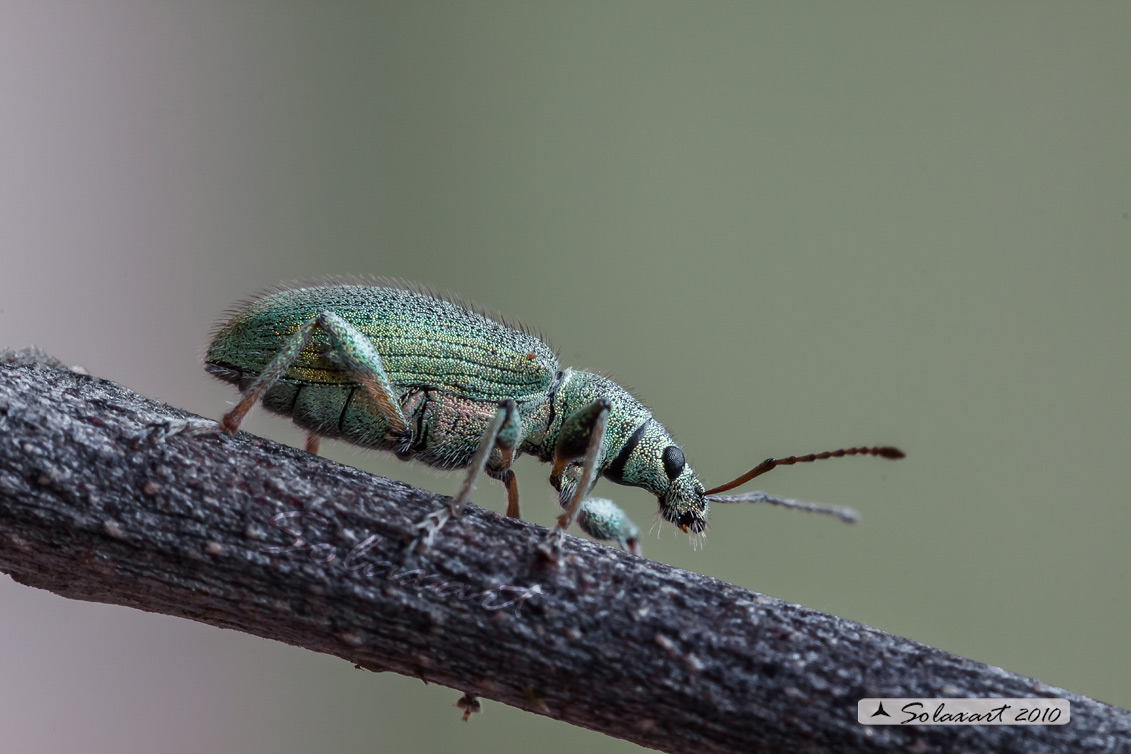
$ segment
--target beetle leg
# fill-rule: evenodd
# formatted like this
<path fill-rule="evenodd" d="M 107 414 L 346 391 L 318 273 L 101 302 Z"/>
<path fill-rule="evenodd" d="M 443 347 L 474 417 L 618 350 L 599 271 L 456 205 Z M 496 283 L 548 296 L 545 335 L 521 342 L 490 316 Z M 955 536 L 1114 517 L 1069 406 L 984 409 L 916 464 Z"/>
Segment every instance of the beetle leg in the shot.
<path fill-rule="evenodd" d="M 519 504 L 519 499 L 517 481 L 515 473 L 509 468 L 506 468 L 500 472 L 495 472 L 488 469 L 486 473 L 502 482 L 506 488 L 508 499 L 508 504 L 506 513 L 507 517 L 514 518 L 521 518 Z M 505 459 L 506 465 L 509 467 L 510 461 L 509 459 Z M 513 450 L 509 453 L 513 459 Z"/>
<path fill-rule="evenodd" d="M 597 540 L 614 542 L 623 549 L 633 554 L 641 555 L 639 544 L 640 532 L 638 528 L 628 517 L 623 510 L 612 501 L 604 498 L 588 497 L 582 500 L 578 513 L 578 526 L 591 537 Z"/>
<path fill-rule="evenodd" d="M 577 512 L 578 527 L 595 540 L 613 542 L 626 551 L 637 555 L 641 554 L 639 545 L 640 531 L 623 510 L 610 499 L 596 497 L 584 497 L 580 502 Z M 579 467 L 575 465 L 567 469 L 562 480 L 559 495 L 559 502 L 563 509 L 568 507 L 576 494 Z"/>
<path fill-rule="evenodd" d="M 583 500 L 595 481 L 611 404 L 607 399 L 601 398 L 574 412 L 564 420 L 556 442 L 550 480 L 552 485 L 559 490 L 559 502 L 564 509 L 541 551 L 555 561 L 566 531 L 573 520 Z M 563 487 L 563 477 L 568 467 L 578 459 L 582 461 L 577 479 L 570 478 Z"/>
<path fill-rule="evenodd" d="M 430 545 L 435 535 L 448 520 L 459 517 L 479 476 L 484 470 L 491 454 L 497 447 L 503 453 L 503 465 L 495 472 L 501 475 L 510 462 L 521 431 L 521 425 L 516 404 L 512 399 L 501 403 L 494 417 L 481 437 L 465 478 L 457 495 L 451 499 L 447 508 L 432 513 L 415 527 L 421 529 L 420 542 L 425 547 Z M 517 487 L 513 473 L 509 473 L 511 481 L 506 484 L 517 514 Z M 512 506 L 508 505 L 508 516 Z"/>
<path fill-rule="evenodd" d="M 319 451 L 319 435 L 313 432 L 309 431 L 306 433 L 305 446 L 305 451 L 313 455 L 318 455 Z"/>
<path fill-rule="evenodd" d="M 289 370 L 308 343 L 315 329 L 322 329 L 329 337 L 333 349 L 327 354 L 340 368 L 363 385 L 373 397 L 388 421 L 391 431 L 398 434 L 407 431 L 407 423 L 381 362 L 380 357 L 370 340 L 338 315 L 327 310 L 306 322 L 286 341 L 263 371 L 242 394 L 236 406 L 223 417 L 220 428 L 233 434 L 250 408 Z"/>

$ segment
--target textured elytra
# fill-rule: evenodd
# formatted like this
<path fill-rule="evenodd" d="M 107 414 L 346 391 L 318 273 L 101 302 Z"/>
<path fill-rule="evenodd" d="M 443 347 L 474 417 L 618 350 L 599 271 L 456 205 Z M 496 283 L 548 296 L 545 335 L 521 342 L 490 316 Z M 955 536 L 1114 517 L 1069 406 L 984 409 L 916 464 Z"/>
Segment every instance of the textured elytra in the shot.
<path fill-rule="evenodd" d="M 444 390 L 477 400 L 496 402 L 509 399 L 519 402 L 547 393 L 559 368 L 557 357 L 549 346 L 532 334 L 517 330 L 486 315 L 441 298 L 406 288 L 362 285 L 326 285 L 278 291 L 251 300 L 220 327 L 206 356 L 208 365 L 244 374 L 260 374 L 283 344 L 304 323 L 324 311 L 335 313 L 372 341 L 392 384 L 402 388 L 427 387 Z M 324 354 L 329 345 L 325 333 L 317 332 L 284 377 L 285 381 L 315 385 L 348 384 L 354 381 Z"/>

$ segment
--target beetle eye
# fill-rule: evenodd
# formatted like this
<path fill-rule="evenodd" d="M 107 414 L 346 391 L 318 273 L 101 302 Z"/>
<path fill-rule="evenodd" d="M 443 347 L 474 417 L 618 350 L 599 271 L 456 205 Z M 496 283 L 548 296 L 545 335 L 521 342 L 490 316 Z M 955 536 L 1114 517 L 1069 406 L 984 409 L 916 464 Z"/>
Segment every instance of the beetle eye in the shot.
<path fill-rule="evenodd" d="M 673 480 L 681 474 L 685 464 L 685 459 L 681 450 L 673 444 L 663 450 L 662 461 L 669 480 Z"/>

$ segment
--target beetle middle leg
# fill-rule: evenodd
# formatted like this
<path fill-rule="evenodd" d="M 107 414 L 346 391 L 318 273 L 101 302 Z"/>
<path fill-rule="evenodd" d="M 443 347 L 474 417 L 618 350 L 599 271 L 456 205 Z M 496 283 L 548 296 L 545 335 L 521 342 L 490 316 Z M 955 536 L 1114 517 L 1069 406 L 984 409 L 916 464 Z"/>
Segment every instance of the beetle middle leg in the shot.
<path fill-rule="evenodd" d="M 501 403 L 493 418 L 480 438 L 463 483 L 456 496 L 451 499 L 447 508 L 432 513 L 415 527 L 422 531 L 418 542 L 425 547 L 429 546 L 437 533 L 447 521 L 459 517 L 479 476 L 483 473 L 493 452 L 498 449 L 502 458 L 497 467 L 488 470 L 488 474 L 503 481 L 508 491 L 508 516 L 517 517 L 518 511 L 517 481 L 509 468 L 521 435 L 521 422 L 517 406 L 513 400 L 506 400 Z"/>
<path fill-rule="evenodd" d="M 509 458 L 505 460 L 506 467 L 500 471 L 494 471 L 487 469 L 488 475 L 502 482 L 506 488 L 508 499 L 508 503 L 506 512 L 506 516 L 510 518 L 521 518 L 517 482 L 514 472 L 509 468 L 510 462 Z M 509 452 L 509 456 L 513 457 L 513 447 Z M 506 450 L 503 455 L 507 455 Z"/>

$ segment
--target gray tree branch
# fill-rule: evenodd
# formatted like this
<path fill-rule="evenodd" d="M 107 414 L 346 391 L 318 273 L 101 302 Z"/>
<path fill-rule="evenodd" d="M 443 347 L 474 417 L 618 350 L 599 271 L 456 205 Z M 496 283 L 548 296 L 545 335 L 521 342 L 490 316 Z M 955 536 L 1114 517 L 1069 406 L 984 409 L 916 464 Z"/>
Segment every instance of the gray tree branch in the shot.
<path fill-rule="evenodd" d="M 367 669 L 410 675 L 669 752 L 1125 752 L 1131 750 L 1131 712 L 866 627 L 580 539 L 568 537 L 560 566 L 552 567 L 535 552 L 545 530 L 473 506 L 443 529 L 429 552 L 407 555 L 413 524 L 446 502 L 437 496 L 244 433 L 231 438 L 175 408 L 147 399 L 111 382 L 79 374 L 44 359 L 10 354 L 0 362 L 0 568 L 18 582 L 76 599 L 119 604 L 229 628 L 334 655 Z M 856 722 L 857 699 L 875 697 L 1069 697 L 1072 723 L 1064 726 L 867 727 Z"/>

